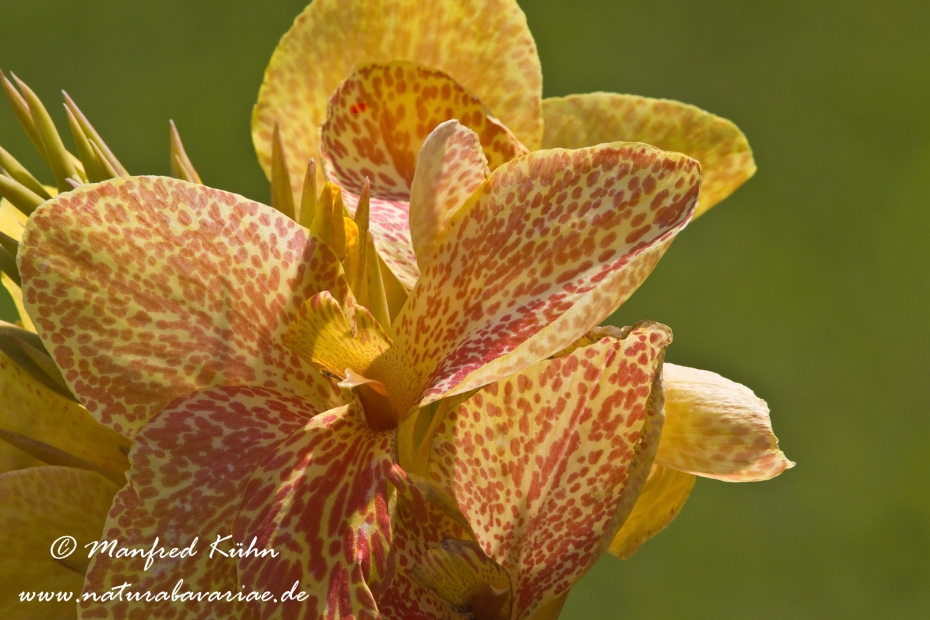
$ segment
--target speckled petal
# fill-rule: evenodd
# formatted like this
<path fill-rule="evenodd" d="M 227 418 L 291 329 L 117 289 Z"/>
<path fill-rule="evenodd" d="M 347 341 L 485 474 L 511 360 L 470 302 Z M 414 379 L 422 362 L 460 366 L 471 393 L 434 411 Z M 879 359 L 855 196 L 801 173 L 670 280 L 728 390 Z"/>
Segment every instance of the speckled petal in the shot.
<path fill-rule="evenodd" d="M 772 430 L 768 406 L 747 387 L 729 380 L 715 373 L 671 364 L 665 366 L 666 403 L 667 420 L 655 462 L 666 467 L 706 477 L 735 482 L 758 481 L 773 478 L 794 465 L 778 447 L 778 441 Z"/>
<path fill-rule="evenodd" d="M 171 591 L 178 580 L 184 579 L 184 591 L 239 591 L 235 560 L 211 553 L 210 544 L 232 534 L 232 524 L 250 475 L 271 450 L 319 411 L 301 399 L 258 387 L 220 387 L 204 390 L 173 402 L 166 409 L 155 415 L 137 436 L 130 457 L 129 484 L 119 492 L 107 520 L 103 538 L 119 541 L 119 547 L 152 547 L 156 539 L 162 548 L 188 548 L 196 537 L 196 557 L 156 559 L 156 563 L 146 572 L 143 558 L 113 558 L 98 553 L 91 562 L 87 584 L 96 593 L 129 581 L 132 591 Z M 108 603 L 88 601 L 82 604 L 83 617 L 204 619 L 250 616 L 245 603 L 215 602 L 164 602 Z M 236 547 L 230 538 L 217 546 L 222 552 Z"/>
<path fill-rule="evenodd" d="M 592 93 L 543 100 L 545 124 L 543 148 L 579 148 L 612 141 L 644 142 L 668 151 L 681 152 L 699 161 L 702 167 L 703 179 L 699 201 L 694 216 L 698 216 L 728 196 L 755 173 L 756 167 L 746 136 L 731 122 L 693 106 L 675 101 L 609 93 Z"/>
<path fill-rule="evenodd" d="M 98 539 L 114 494 L 118 489 L 113 483 L 93 472 L 63 467 L 37 467 L 0 475 L 0 548 L 4 549 L 0 557 L 0 616 L 7 620 L 58 620 L 75 616 L 75 603 L 83 584 L 83 576 L 55 561 L 49 553 L 53 542 L 64 535 L 76 538 L 77 550 L 72 558 L 80 562 L 83 545 Z M 24 592 L 70 592 L 74 598 L 69 602 L 20 602 L 19 593 Z"/>
<path fill-rule="evenodd" d="M 446 74 L 408 62 L 398 61 L 386 64 L 366 63 L 356 66 L 332 96 L 326 120 L 320 130 L 322 159 L 327 177 L 344 189 L 348 208 L 353 212 L 366 179 L 370 180 L 370 228 L 382 257 L 408 291 L 412 289 L 418 275 L 409 229 L 408 216 L 411 188 L 422 145 L 427 137 L 439 124 L 456 118 L 480 136 L 484 154 L 492 169 L 526 152 L 525 147 L 498 121 L 490 115 L 481 102 Z"/>
<path fill-rule="evenodd" d="M 377 600 L 391 578 L 393 562 L 391 555 L 391 517 L 387 494 L 387 473 L 391 466 L 393 432 L 374 432 L 368 428 L 356 404 L 322 413 L 291 434 L 256 470 L 248 482 L 233 530 L 238 541 L 257 537 L 256 547 L 277 549 L 279 556 L 239 558 L 239 576 L 246 589 L 269 590 L 298 584 L 296 590 L 310 595 L 305 601 L 255 603 L 252 608 L 261 619 L 377 618 Z"/>
<path fill-rule="evenodd" d="M 478 393 L 440 424 L 434 439 L 429 477 L 455 497 L 486 554 L 509 571 L 514 589 L 514 618 L 524 618 L 565 592 L 597 561 L 629 514 L 645 482 L 657 446 L 662 424 L 661 362 L 672 335 L 666 326 L 643 324 L 633 329 L 625 340 L 605 339 L 560 358 L 543 361 Z"/>
<path fill-rule="evenodd" d="M 622 559 L 627 559 L 633 555 L 643 543 L 665 529 L 678 514 L 688 498 L 696 480 L 694 475 L 665 468 L 653 462 L 649 476 L 632 512 L 610 545 L 609 552 Z"/>
<path fill-rule="evenodd" d="M 425 259 L 433 254 L 436 240 L 447 225 L 452 213 L 463 205 L 489 174 L 488 162 L 482 150 L 479 135 L 454 119 L 442 123 L 429 134 L 421 149 L 413 179 L 411 190 L 409 220 L 411 239 L 415 254 Z"/>
<path fill-rule="evenodd" d="M 315 0 L 296 20 L 290 31 L 282 38 L 267 69 L 252 119 L 253 140 L 263 169 L 270 171 L 272 134 L 275 121 L 280 124 L 291 167 L 290 180 L 300 184 L 307 159 L 318 156 L 318 129 L 325 119 L 328 99 L 355 64 L 371 62 L 411 61 L 448 74 L 477 97 L 532 151 L 540 147 L 542 135 L 541 97 L 542 79 L 536 48 L 523 13 L 515 0 L 477 0 L 465 3 L 452 0 Z"/>
<path fill-rule="evenodd" d="M 309 363 L 343 379 L 348 368 L 368 379 L 379 381 L 387 390 L 388 400 L 397 416 L 405 414 L 416 399 L 419 387 L 419 378 L 409 359 L 391 340 L 377 322 L 365 308 L 358 306 L 352 307 L 353 319 L 349 319 L 338 302 L 326 291 L 313 297 L 302 306 L 298 316 L 287 331 L 284 341 L 288 347 Z"/>
<path fill-rule="evenodd" d="M 0 428 L 27 436 L 64 451 L 110 471 L 121 472 L 126 468 L 127 462 L 122 450 L 128 450 L 130 444 L 128 440 L 93 419 L 82 406 L 50 389 L 21 368 L 0 351 Z M 4 442 L 0 442 L 0 472 L 40 464 L 36 460 Z"/>
<path fill-rule="evenodd" d="M 366 178 L 370 179 L 372 196 L 388 200 L 408 200 L 420 150 L 427 136 L 440 124 L 449 120 L 457 120 L 478 135 L 488 164 L 492 170 L 517 156 L 525 154 L 526 150 L 501 123 L 492 117 L 480 101 L 448 75 L 410 62 L 397 61 L 389 63 L 368 63 L 357 65 L 330 98 L 327 118 L 320 130 L 322 159 L 329 179 L 354 194 L 359 194 Z"/>
<path fill-rule="evenodd" d="M 86 185 L 42 205 L 30 219 L 18 254 L 26 302 L 46 345 L 72 389 L 95 418 L 131 438 L 149 417 L 175 398 L 201 388 L 222 384 L 253 384 L 302 395 L 325 408 L 340 403 L 338 391 L 283 346 L 282 337 L 304 300 L 325 289 L 344 300 L 349 291 L 337 259 L 326 246 L 279 212 L 236 195 L 173 179 L 140 177 L 116 179 L 96 185 Z"/>
<path fill-rule="evenodd" d="M 421 404 L 485 385 L 516 372 L 563 349 L 615 311 L 644 280 L 673 239 L 689 220 L 700 187 L 700 169 L 696 161 L 679 154 L 665 153 L 647 145 L 618 143 L 574 151 L 556 150 L 535 152 L 498 168 L 453 216 L 440 236 L 414 291 L 394 323 L 397 344 L 404 347 L 426 381 Z"/>

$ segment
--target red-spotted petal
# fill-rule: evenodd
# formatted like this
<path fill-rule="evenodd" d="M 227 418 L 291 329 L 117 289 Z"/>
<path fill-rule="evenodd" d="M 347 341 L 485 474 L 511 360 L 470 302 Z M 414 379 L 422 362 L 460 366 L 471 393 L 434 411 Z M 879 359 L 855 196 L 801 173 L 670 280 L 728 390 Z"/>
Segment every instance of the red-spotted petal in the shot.
<path fill-rule="evenodd" d="M 440 236 L 413 293 L 395 321 L 396 340 L 407 352 L 424 378 L 423 403 L 485 385 L 512 374 L 568 346 L 611 313 L 638 287 L 688 220 L 696 202 L 700 183 L 700 165 L 684 155 L 664 152 L 642 144 L 617 143 L 573 151 L 556 150 L 535 152 L 498 168 L 454 215 Z"/>
<path fill-rule="evenodd" d="M 436 240 L 447 225 L 452 213 L 462 206 L 489 174 L 488 162 L 481 148 L 479 137 L 475 132 L 454 120 L 441 123 L 426 139 L 421 149 L 411 188 L 409 220 L 412 245 L 419 262 L 433 254 Z"/>
<path fill-rule="evenodd" d="M 194 390 L 220 384 L 253 384 L 301 395 L 325 408 L 341 403 L 338 391 L 283 346 L 282 337 L 304 300 L 325 289 L 344 301 L 348 289 L 338 261 L 329 248 L 277 211 L 235 195 L 170 178 L 119 178 L 97 185 L 84 186 L 44 204 L 30 218 L 19 252 L 26 303 L 47 346 L 72 389 L 97 419 L 129 437 L 170 401 Z"/>
<path fill-rule="evenodd" d="M 391 544 L 391 517 L 387 494 L 387 474 L 392 464 L 393 432 L 370 431 L 357 404 L 322 413 L 294 432 L 267 457 L 248 482 L 233 530 L 238 541 L 251 541 L 255 536 L 257 548 L 277 550 L 276 557 L 247 557 L 239 559 L 239 577 L 247 590 L 289 589 L 297 583 L 297 591 L 307 593 L 306 601 L 254 603 L 252 608 L 261 619 L 377 618 L 377 599 L 390 581 L 394 563 L 389 555 Z"/>
<path fill-rule="evenodd" d="M 543 148 L 579 148 L 600 143 L 618 141 L 643 142 L 665 150 L 681 152 L 701 162 L 703 177 L 700 200 L 695 210 L 695 218 L 732 193 L 755 173 L 756 167 L 746 136 L 731 122 L 693 106 L 674 101 L 611 93 L 591 93 L 543 100 L 545 124 Z"/>
<path fill-rule="evenodd" d="M 370 227 L 382 258 L 409 292 L 419 275 L 410 237 L 408 210 L 415 170 L 420 164 L 419 157 L 442 156 L 431 151 L 421 152 L 421 148 L 430 132 L 443 122 L 456 119 L 479 135 L 483 153 L 492 169 L 526 152 L 525 147 L 498 121 L 493 117 L 479 100 L 446 74 L 408 62 L 398 61 L 385 64 L 369 63 L 357 65 L 337 89 L 330 100 L 327 118 L 320 130 L 322 159 L 328 178 L 343 188 L 348 208 L 353 211 L 366 179 L 370 180 Z"/>
<path fill-rule="evenodd" d="M 624 340 L 605 339 L 560 358 L 541 362 L 512 377 L 486 387 L 440 424 L 433 442 L 430 477 L 455 497 L 485 552 L 509 571 L 514 589 L 514 618 L 524 618 L 567 591 L 599 558 L 629 514 L 643 486 L 657 447 L 662 421 L 661 361 L 671 339 L 669 329 L 653 323 L 636 326 Z"/>
<path fill-rule="evenodd" d="M 307 159 L 318 156 L 318 129 L 325 119 L 328 99 L 355 64 L 372 62 L 411 61 L 446 73 L 480 99 L 529 149 L 538 149 L 542 138 L 541 94 L 542 88 L 541 71 L 535 45 L 524 15 L 514 0 L 314 0 L 282 39 L 269 64 L 253 114 L 251 134 L 264 170 L 271 171 L 272 137 L 275 124 L 279 124 L 287 153 L 295 195 L 299 195 Z"/>
<path fill-rule="evenodd" d="M 666 467 L 706 477 L 733 482 L 760 481 L 773 478 L 794 465 L 778 447 L 778 441 L 773 432 L 767 404 L 747 387 L 729 380 L 713 372 L 669 364 L 665 368 L 667 424 L 664 429 L 656 461 Z"/>
<path fill-rule="evenodd" d="M 130 458 L 129 484 L 118 493 L 102 535 L 108 541 L 118 540 L 118 548 L 151 548 L 156 544 L 166 550 L 193 547 L 197 555 L 180 558 L 157 558 L 147 571 L 144 558 L 115 558 L 99 552 L 94 558 L 87 576 L 87 590 L 100 594 L 127 581 L 134 592 L 171 592 L 178 580 L 184 579 L 182 591 L 205 592 L 240 592 L 235 559 L 221 556 L 242 540 L 232 540 L 232 525 L 251 474 L 274 448 L 318 412 L 308 401 L 260 387 L 221 387 L 204 390 L 176 401 L 154 416 L 136 437 Z M 172 618 L 176 620 L 252 617 L 243 602 L 171 601 L 127 603 L 125 596 L 123 601 L 95 602 L 89 599 L 81 604 L 83 618 Z M 211 554 L 211 546 L 220 538 L 219 551 Z"/>
<path fill-rule="evenodd" d="M 388 63 L 367 63 L 355 66 L 330 99 L 327 118 L 320 130 L 322 157 L 330 180 L 355 194 L 359 194 L 366 178 L 370 180 L 372 196 L 388 200 L 408 200 L 420 149 L 428 135 L 444 121 L 457 120 L 477 134 L 491 170 L 527 151 L 509 131 L 493 117 L 480 101 L 445 73 L 405 61 Z"/>

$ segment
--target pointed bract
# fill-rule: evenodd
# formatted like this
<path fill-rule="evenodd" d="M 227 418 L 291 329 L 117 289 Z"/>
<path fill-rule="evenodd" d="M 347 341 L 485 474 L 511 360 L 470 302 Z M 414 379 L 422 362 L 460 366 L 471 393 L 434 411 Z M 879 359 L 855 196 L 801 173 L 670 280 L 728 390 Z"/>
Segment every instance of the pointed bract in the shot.
<path fill-rule="evenodd" d="M 44 199 L 49 199 L 52 197 L 37 179 L 23 166 L 4 149 L 0 146 L 0 167 L 11 177 L 31 191 Z"/>
<path fill-rule="evenodd" d="M 196 171 L 185 150 L 175 123 L 172 119 L 170 122 L 170 149 L 172 174 L 177 178 L 198 184 L 202 184 L 199 174 Z"/>
<path fill-rule="evenodd" d="M 13 75 L 28 106 L 35 127 L 43 146 L 46 160 L 54 175 L 59 192 L 64 192 L 72 189 L 65 179 L 78 177 L 78 170 L 73 164 L 71 154 L 66 151 L 59 134 L 50 116 L 41 101 L 27 85 Z"/>
<path fill-rule="evenodd" d="M 105 159 L 107 164 L 113 169 L 115 173 L 112 178 L 118 176 L 126 177 L 130 175 L 128 172 L 117 159 L 98 133 L 67 93 L 63 91 L 65 103 L 80 125 L 84 134 L 90 142 L 95 143 L 100 150 L 102 154 L 100 158 L 102 164 Z"/>
<path fill-rule="evenodd" d="M 273 139 L 273 144 L 271 174 L 272 196 L 271 206 L 286 216 L 293 220 L 295 219 L 294 196 L 288 171 L 286 157 L 283 144 L 281 140 L 279 126 L 275 124 Z"/>

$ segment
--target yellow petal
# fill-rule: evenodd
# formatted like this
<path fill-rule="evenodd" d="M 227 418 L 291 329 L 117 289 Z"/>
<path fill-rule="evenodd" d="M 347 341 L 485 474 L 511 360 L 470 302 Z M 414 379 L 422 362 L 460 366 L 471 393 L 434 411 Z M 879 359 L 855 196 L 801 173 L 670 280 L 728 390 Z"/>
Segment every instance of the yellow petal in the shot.
<path fill-rule="evenodd" d="M 668 151 L 681 152 L 701 162 L 703 179 L 695 218 L 728 196 L 756 172 L 751 150 L 744 134 L 731 122 L 692 106 L 674 101 L 608 93 L 592 93 L 543 100 L 545 127 L 543 148 L 578 148 L 606 142 L 622 141 L 643 142 Z"/>
<path fill-rule="evenodd" d="M 610 545 L 609 552 L 622 559 L 630 558 L 643 543 L 663 530 L 678 514 L 688 498 L 696 480 L 694 475 L 666 468 L 653 463 L 649 476 L 632 512 Z"/>
<path fill-rule="evenodd" d="M 666 418 L 656 462 L 666 467 L 706 477 L 735 482 L 767 480 L 794 466 L 778 448 L 778 441 L 773 432 L 767 404 L 748 388 L 711 372 L 666 363 L 664 374 L 666 393 Z"/>
<path fill-rule="evenodd" d="M 315 0 L 296 20 L 290 31 L 282 38 L 267 69 L 252 119 L 253 142 L 265 172 L 270 170 L 273 126 L 279 121 L 292 167 L 291 180 L 302 179 L 304 162 L 317 155 L 319 126 L 323 123 L 330 95 L 356 63 L 406 60 L 445 72 L 476 96 L 531 150 L 539 148 L 542 135 L 541 97 L 542 79 L 536 47 L 516 0 L 478 0 L 471 2 L 448 0 Z"/>
<path fill-rule="evenodd" d="M 27 436 L 64 451 L 110 471 L 123 472 L 128 465 L 125 454 L 128 450 L 129 441 L 93 419 L 81 405 L 60 395 L 47 387 L 21 368 L 0 351 L 0 428 Z M 7 448 L 5 442 L 0 442 L 0 472 L 33 463 L 19 455 L 19 451 Z"/>
<path fill-rule="evenodd" d="M 441 123 L 427 138 L 421 148 L 411 187 L 409 219 L 412 244 L 419 266 L 434 253 L 436 240 L 445 228 L 454 211 L 461 207 L 489 174 L 488 161 L 482 150 L 479 137 L 474 131 L 454 120 Z"/>
<path fill-rule="evenodd" d="M 21 240 L 27 218 L 27 216 L 5 199 L 0 199 L 0 231 L 17 241 Z M 19 321 L 26 330 L 35 331 L 31 320 L 24 308 L 21 288 L 8 276 L 2 273 L 0 280 L 9 293 L 17 309 Z"/>
<path fill-rule="evenodd" d="M 513 582 L 515 617 L 526 617 L 569 589 L 597 561 L 631 511 L 647 477 L 662 427 L 661 364 L 672 335 L 666 326 L 646 323 L 634 327 L 624 341 L 607 338 L 558 359 L 546 360 L 485 388 L 448 416 L 436 430 L 428 476 L 455 499 L 471 525 L 479 544 L 491 559 L 506 568 Z"/>
<path fill-rule="evenodd" d="M 0 617 L 11 620 L 58 620 L 75 617 L 76 601 L 84 582 L 84 576 L 60 564 L 51 557 L 52 544 L 62 536 L 72 536 L 76 541 L 76 552 L 66 560 L 78 564 L 87 562 L 84 546 L 100 537 L 111 502 L 117 488 L 113 483 L 93 472 L 63 467 L 37 467 L 0 475 L 0 548 L 4 549 L 0 557 Z M 71 592 L 76 597 L 69 602 L 19 602 L 19 593 L 24 592 Z"/>

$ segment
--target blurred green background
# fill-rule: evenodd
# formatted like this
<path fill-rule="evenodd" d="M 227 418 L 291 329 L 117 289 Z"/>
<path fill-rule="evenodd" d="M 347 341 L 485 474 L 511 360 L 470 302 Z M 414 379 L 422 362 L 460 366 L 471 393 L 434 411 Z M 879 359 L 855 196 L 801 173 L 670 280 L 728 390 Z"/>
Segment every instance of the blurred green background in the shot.
<path fill-rule="evenodd" d="M 754 179 L 682 234 L 649 281 L 613 319 L 621 324 L 647 317 L 673 326 L 676 336 L 668 360 L 713 370 L 750 386 L 769 403 L 782 447 L 798 466 L 772 482 L 742 485 L 701 480 L 675 523 L 626 563 L 607 557 L 574 589 L 562 618 L 686 619 L 929 618 L 930 612 L 930 323 L 927 318 L 930 284 L 930 6 L 926 0 L 632 1 L 626 0 L 522 1 L 540 50 L 547 96 L 604 90 L 687 101 L 735 121 L 749 137 L 760 170 Z M 205 183 L 267 202 L 269 190 L 251 149 L 248 120 L 267 59 L 305 1 L 246 1 L 0 0 L 0 68 L 14 71 L 40 94 L 65 129 L 58 90 L 72 95 L 131 172 L 168 173 L 168 118 L 176 120 L 189 153 Z M 35 170 L 42 169 L 8 109 L 0 110 L 0 143 Z"/>

